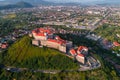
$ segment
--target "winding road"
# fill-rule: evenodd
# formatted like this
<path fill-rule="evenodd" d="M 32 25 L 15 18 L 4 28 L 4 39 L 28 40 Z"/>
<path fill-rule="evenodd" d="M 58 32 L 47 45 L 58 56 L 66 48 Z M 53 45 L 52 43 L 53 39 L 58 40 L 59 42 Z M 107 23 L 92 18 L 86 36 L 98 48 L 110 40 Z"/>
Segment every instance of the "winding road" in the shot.
<path fill-rule="evenodd" d="M 81 67 L 77 70 L 49 70 L 35 69 L 37 70 L 33 69 L 25 68 L 20 68 L 9 66 L 0 65 L 0 69 L 1 68 L 7 71 L 14 72 L 21 72 L 25 71 L 36 72 L 47 73 L 51 74 L 55 74 L 63 72 L 78 72 L 91 70 L 100 68 L 101 65 L 99 61 L 97 59 L 97 64 L 93 66 L 87 67 L 83 66 L 79 66 Z"/>

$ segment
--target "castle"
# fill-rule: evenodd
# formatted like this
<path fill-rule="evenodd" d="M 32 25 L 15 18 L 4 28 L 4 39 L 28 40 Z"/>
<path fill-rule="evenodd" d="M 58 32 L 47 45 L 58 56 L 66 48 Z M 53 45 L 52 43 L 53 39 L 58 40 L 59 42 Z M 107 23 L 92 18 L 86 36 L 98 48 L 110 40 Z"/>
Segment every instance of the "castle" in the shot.
<path fill-rule="evenodd" d="M 62 52 L 67 53 L 67 55 L 74 57 L 77 61 L 83 64 L 86 64 L 87 61 L 88 49 L 87 47 L 83 46 L 78 47 L 78 49 L 74 49 L 73 46 L 72 42 L 70 41 L 64 40 L 62 39 L 58 36 L 54 34 L 55 32 L 52 28 L 46 27 L 42 28 L 37 28 L 33 30 L 32 29 L 32 34 L 28 36 L 35 38 L 32 40 L 32 44 L 36 46 L 44 46 L 56 49 Z"/>
<path fill-rule="evenodd" d="M 46 46 L 52 48 L 57 49 L 62 52 L 67 53 L 72 47 L 73 46 L 71 41 L 67 41 L 60 38 L 59 36 L 55 35 L 54 36 L 54 31 L 52 29 L 48 28 L 36 28 L 38 29 L 34 29 L 32 32 L 32 36 L 35 38 L 32 40 L 32 44 L 38 46 Z"/>

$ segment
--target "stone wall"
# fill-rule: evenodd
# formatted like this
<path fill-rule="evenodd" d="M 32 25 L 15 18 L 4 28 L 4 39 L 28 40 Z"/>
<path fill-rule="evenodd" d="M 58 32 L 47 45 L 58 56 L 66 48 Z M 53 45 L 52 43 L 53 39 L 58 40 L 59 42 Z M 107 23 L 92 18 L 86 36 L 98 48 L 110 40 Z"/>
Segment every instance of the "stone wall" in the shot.
<path fill-rule="evenodd" d="M 40 44 L 38 40 L 32 40 L 32 44 L 36 46 L 39 46 Z"/>
<path fill-rule="evenodd" d="M 83 64 L 85 64 L 85 58 L 81 56 L 78 56 L 77 54 L 76 59 L 77 61 Z"/>

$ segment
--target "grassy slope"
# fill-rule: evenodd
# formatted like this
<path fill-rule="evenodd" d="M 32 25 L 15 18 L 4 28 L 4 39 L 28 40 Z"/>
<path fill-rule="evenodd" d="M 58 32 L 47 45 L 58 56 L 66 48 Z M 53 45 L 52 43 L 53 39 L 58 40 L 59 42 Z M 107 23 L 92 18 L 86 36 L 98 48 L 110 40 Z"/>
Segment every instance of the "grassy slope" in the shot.
<path fill-rule="evenodd" d="M 6 72 L 2 72 L 2 76 L 1 74 L 0 79 L 4 79 L 2 78 L 6 79 L 4 80 L 11 79 L 15 78 L 19 80 L 23 80 L 23 79 L 27 80 L 31 79 L 35 80 L 39 79 L 37 80 L 119 80 L 119 78 L 120 77 L 116 76 L 115 70 L 111 68 L 113 67 L 103 59 L 97 54 L 95 54 L 97 59 L 99 59 L 102 63 L 102 67 L 98 69 L 90 71 L 82 72 L 71 72 L 67 73 L 69 72 L 64 72 L 56 74 L 51 74 L 35 73 L 27 72 L 23 73 L 25 72 L 19 73 L 11 73 L 4 71 Z M 72 39 L 71 38 L 73 39 L 72 40 L 74 39 L 78 39 L 75 41 L 79 42 L 76 44 L 81 45 L 82 42 L 84 46 L 86 43 L 88 46 L 88 43 L 91 43 L 91 46 L 94 46 L 92 42 L 88 40 L 82 40 L 84 39 L 77 36 L 74 36 L 72 37 L 71 36 L 73 35 L 67 37 L 70 37 L 71 37 L 70 40 Z M 64 34 L 63 36 L 61 35 L 62 38 L 66 37 L 65 36 Z M 57 59 L 55 60 L 62 60 L 56 57 Z M 100 53 L 99 50 L 98 53 Z M 73 42 L 75 43 L 74 40 Z M 38 47 L 33 47 L 36 48 Z M 40 47 L 39 49 L 41 50 Z M 48 48 L 43 48 L 46 49 Z M 67 64 L 69 63 L 64 63 Z M 50 48 L 49 50 L 51 50 Z"/>
<path fill-rule="evenodd" d="M 73 62 L 73 60 L 65 56 L 61 53 L 59 51 L 47 48 L 46 47 L 42 48 L 36 47 L 32 45 L 31 44 L 31 39 L 28 37 L 26 36 L 24 37 L 15 43 L 9 48 L 7 52 L 7 56 L 5 56 L 4 60 L 4 64 L 11 66 L 24 67 L 39 69 L 63 69 L 61 70 L 68 69 L 74 69 L 78 68 L 78 65 L 77 64 Z"/>

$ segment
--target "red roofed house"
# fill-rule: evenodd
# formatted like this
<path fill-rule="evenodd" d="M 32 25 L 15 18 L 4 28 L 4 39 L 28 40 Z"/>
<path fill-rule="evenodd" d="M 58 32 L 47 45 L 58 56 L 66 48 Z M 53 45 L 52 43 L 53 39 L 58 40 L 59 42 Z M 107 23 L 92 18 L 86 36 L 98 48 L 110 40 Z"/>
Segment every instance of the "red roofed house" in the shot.
<path fill-rule="evenodd" d="M 8 46 L 8 44 L 6 43 L 2 43 L 1 47 L 2 49 L 6 49 Z"/>
<path fill-rule="evenodd" d="M 86 56 L 88 55 L 88 48 L 84 46 L 79 46 L 77 50 L 77 54 L 79 55 L 76 56 L 76 60 L 81 63 L 84 64 L 85 64 L 86 60 Z"/>
<path fill-rule="evenodd" d="M 88 55 L 88 48 L 84 46 L 80 46 L 79 48 L 78 46 L 77 53 L 75 49 L 71 49 L 70 52 L 71 55 L 75 57 L 77 61 L 83 64 L 85 64 L 87 55 Z"/>
<path fill-rule="evenodd" d="M 120 46 L 120 43 L 116 42 L 113 42 L 113 45 L 117 47 L 118 46 Z"/>
<path fill-rule="evenodd" d="M 70 52 L 71 55 L 74 56 L 78 54 L 76 52 L 75 49 L 71 49 Z"/>
<path fill-rule="evenodd" d="M 78 55 L 79 54 L 87 55 L 88 53 L 88 48 L 84 46 L 80 46 L 77 51 Z"/>

